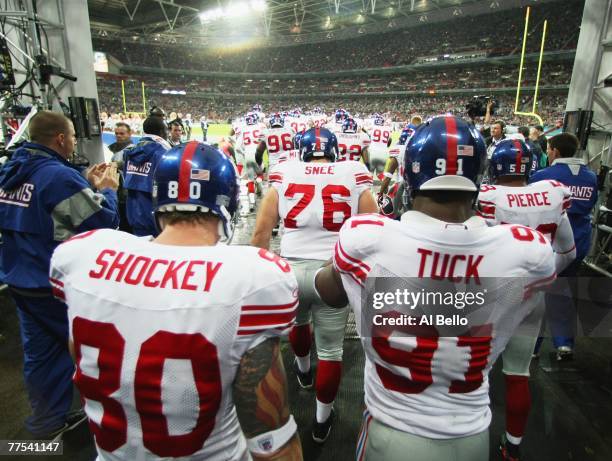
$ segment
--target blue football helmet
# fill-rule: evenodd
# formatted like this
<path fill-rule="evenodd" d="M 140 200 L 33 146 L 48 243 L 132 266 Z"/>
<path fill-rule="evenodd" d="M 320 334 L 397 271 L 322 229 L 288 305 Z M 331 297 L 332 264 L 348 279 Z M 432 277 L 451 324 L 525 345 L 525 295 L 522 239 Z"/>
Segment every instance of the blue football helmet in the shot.
<path fill-rule="evenodd" d="M 279 113 L 275 113 L 270 117 L 269 121 L 270 127 L 275 128 L 279 128 L 284 126 L 284 117 Z"/>
<path fill-rule="evenodd" d="M 304 132 L 302 131 L 298 132 L 297 132 L 293 140 L 294 147 L 295 149 L 299 149 L 300 141 L 302 136 Z"/>
<path fill-rule="evenodd" d="M 262 108 L 261 104 L 256 104 L 252 107 L 252 111 L 255 112 L 262 112 Z"/>
<path fill-rule="evenodd" d="M 345 133 L 356 133 L 358 129 L 358 126 L 356 121 L 351 117 L 347 117 L 344 121 L 342 125 L 342 132 Z"/>
<path fill-rule="evenodd" d="M 373 121 L 374 125 L 381 126 L 383 126 L 385 122 L 385 120 L 383 116 L 379 114 L 375 114 L 374 118 L 373 116 Z"/>
<path fill-rule="evenodd" d="M 238 208 L 240 185 L 236 170 L 229 157 L 217 149 L 207 144 L 192 141 L 172 148 L 163 155 L 154 173 L 153 186 L 153 208 L 157 225 L 161 229 L 159 222 L 159 215 L 165 212 L 180 211 L 210 213 L 217 215 L 220 219 L 220 227 L 219 234 L 227 240 L 231 239 L 233 232 L 233 218 Z"/>
<path fill-rule="evenodd" d="M 491 157 L 489 164 L 489 176 L 493 181 L 501 176 L 520 176 L 528 178 L 532 165 L 533 153 L 529 146 L 523 141 L 518 139 L 506 139 L 499 142 L 496 146 Z"/>
<path fill-rule="evenodd" d="M 398 143 L 400 145 L 405 145 L 410 138 L 411 138 L 415 131 L 416 127 L 412 124 L 407 124 L 403 129 L 400 135 Z"/>
<path fill-rule="evenodd" d="M 343 109 L 337 109 L 335 115 L 335 120 L 337 124 L 340 124 L 344 122 L 345 119 L 349 117 L 349 115 L 347 111 Z"/>
<path fill-rule="evenodd" d="M 326 157 L 331 161 L 335 163 L 338 153 L 338 145 L 336 136 L 329 130 L 325 128 L 317 128 L 315 127 L 303 132 L 299 141 L 299 147 L 300 157 L 302 161 L 307 162 L 313 159 Z"/>
<path fill-rule="evenodd" d="M 414 191 L 431 190 L 451 190 L 477 192 L 480 183 L 486 160 L 486 148 L 484 140 L 476 128 L 459 118 L 452 116 L 441 116 L 419 126 L 408 142 L 404 157 L 404 178 L 411 196 Z"/>
<path fill-rule="evenodd" d="M 248 113 L 245 117 L 245 123 L 248 125 L 253 125 L 257 124 L 258 120 L 258 116 L 256 114 L 252 113 Z"/>

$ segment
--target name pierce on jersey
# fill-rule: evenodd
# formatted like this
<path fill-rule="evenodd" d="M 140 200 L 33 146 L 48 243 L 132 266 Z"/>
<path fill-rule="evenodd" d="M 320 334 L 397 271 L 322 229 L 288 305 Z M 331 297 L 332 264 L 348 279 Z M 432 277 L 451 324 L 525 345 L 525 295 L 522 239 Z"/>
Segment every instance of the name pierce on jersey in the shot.
<path fill-rule="evenodd" d="M 108 249 L 104 249 L 98 255 L 95 262 L 96 266 L 89 271 L 89 278 L 96 279 L 112 280 L 116 282 L 131 285 L 141 285 L 147 288 L 155 288 L 181 290 L 209 292 L 217 274 L 224 263 L 201 260 L 177 260 L 155 259 L 144 256 Z"/>

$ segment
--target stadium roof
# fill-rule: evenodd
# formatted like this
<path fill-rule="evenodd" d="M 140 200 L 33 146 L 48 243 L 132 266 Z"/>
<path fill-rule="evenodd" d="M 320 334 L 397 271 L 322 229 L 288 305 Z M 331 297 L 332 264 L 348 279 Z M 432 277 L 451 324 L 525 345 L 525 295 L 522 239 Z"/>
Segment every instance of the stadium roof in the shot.
<path fill-rule="evenodd" d="M 509 9 L 553 0 L 208 0 L 88 0 L 92 32 L 94 37 L 174 44 L 208 45 L 216 42 L 226 44 L 246 39 L 257 40 L 262 44 L 283 45 L 333 40 L 417 25 L 422 23 L 443 21 L 464 15 L 478 15 L 497 9 Z"/>

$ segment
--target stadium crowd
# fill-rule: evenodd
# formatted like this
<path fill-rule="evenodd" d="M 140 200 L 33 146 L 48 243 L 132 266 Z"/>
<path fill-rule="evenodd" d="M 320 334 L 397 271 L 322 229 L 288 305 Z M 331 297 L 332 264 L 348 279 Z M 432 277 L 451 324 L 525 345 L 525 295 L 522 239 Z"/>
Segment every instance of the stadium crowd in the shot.
<path fill-rule="evenodd" d="M 354 98 L 331 98 L 268 99 L 243 98 L 235 99 L 217 97 L 208 99 L 194 98 L 188 96 L 156 95 L 147 98 L 147 107 L 158 106 L 163 108 L 167 113 L 174 112 L 185 114 L 192 114 L 194 120 L 203 116 L 210 121 L 225 123 L 245 114 L 255 104 L 262 102 L 266 111 L 290 111 L 298 105 L 305 111 L 315 107 L 320 107 L 328 114 L 333 114 L 338 107 L 346 108 L 354 116 L 366 116 L 374 112 L 386 113 L 393 122 L 406 122 L 415 112 L 427 117 L 446 113 L 450 113 L 461 116 L 466 114 L 466 106 L 472 98 L 471 96 L 450 96 L 446 95 Z M 538 110 L 546 125 L 552 126 L 562 120 L 566 99 L 565 95 L 550 94 L 539 97 Z M 528 124 L 534 122 L 524 117 L 513 115 L 515 98 L 509 95 L 495 96 L 499 104 L 499 108 L 496 114 L 512 125 Z M 120 97 L 100 90 L 101 110 L 109 114 L 119 114 L 123 112 Z M 527 96 L 521 99 L 520 111 L 530 111 L 533 98 Z M 142 106 L 132 105 L 127 107 L 129 112 L 142 112 Z"/>
<path fill-rule="evenodd" d="M 163 89 L 184 90 L 187 94 L 200 93 L 250 94 L 257 95 L 326 93 L 330 94 L 345 93 L 382 93 L 392 91 L 417 91 L 451 89 L 468 89 L 510 87 L 515 86 L 518 78 L 518 64 L 502 66 L 489 66 L 484 73 L 481 68 L 468 65 L 459 67 L 420 69 L 410 73 L 327 78 L 283 79 L 263 79 L 249 78 L 237 79 L 196 77 L 184 75 L 180 76 L 155 76 L 143 74 L 138 76 L 121 76 L 98 73 L 98 87 L 113 89 L 117 94 L 121 93 L 121 79 L 124 79 L 127 95 L 137 97 L 142 91 L 140 82 L 144 82 L 148 92 L 161 93 Z M 571 77 L 572 62 L 543 63 L 540 80 L 540 86 L 559 85 L 568 85 Z M 537 62 L 525 64 L 522 79 L 523 86 L 535 86 L 537 72 Z"/>
<path fill-rule="evenodd" d="M 493 56 L 513 54 L 520 51 L 524 18 L 522 10 L 514 9 L 503 11 L 493 11 L 489 14 L 462 18 L 462 27 L 446 22 L 431 24 L 351 39 L 283 47 L 271 47 L 234 51 L 225 51 L 211 47 L 189 46 L 141 44 L 137 41 L 123 42 L 113 39 L 95 38 L 94 45 L 95 50 L 108 52 L 124 64 L 149 67 L 234 72 L 309 72 L 388 67 L 411 64 L 420 57 L 429 56 L 439 57 L 478 50 L 482 50 Z M 531 14 L 532 40 L 528 40 L 528 52 L 539 52 L 539 33 L 534 33 L 546 17 L 549 21 L 546 51 L 576 49 L 583 0 L 564 0 L 534 6 Z"/>

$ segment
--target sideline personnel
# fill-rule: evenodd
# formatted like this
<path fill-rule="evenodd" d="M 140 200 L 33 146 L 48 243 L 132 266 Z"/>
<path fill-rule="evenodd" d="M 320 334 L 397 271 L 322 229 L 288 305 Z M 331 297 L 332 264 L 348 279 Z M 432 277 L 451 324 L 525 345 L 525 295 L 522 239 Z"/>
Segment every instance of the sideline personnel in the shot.
<path fill-rule="evenodd" d="M 18 149 L 0 171 L 0 229 L 4 242 L 0 258 L 0 270 L 18 309 L 24 354 L 24 376 L 32 412 L 26 422 L 27 429 L 37 438 L 57 436 L 83 420 L 82 412 L 69 413 L 72 400 L 72 376 L 74 369 L 67 347 L 68 329 L 66 305 L 54 299 L 48 278 L 51 255 L 58 244 L 83 231 L 118 225 L 117 200 L 116 192 L 118 177 L 116 170 L 103 164 L 92 167 L 87 173 L 88 179 L 100 193 L 95 193 L 88 182 L 67 160 L 74 150 L 76 138 L 72 122 L 61 114 L 42 110 L 32 118 L 29 127 L 30 141 Z"/>

